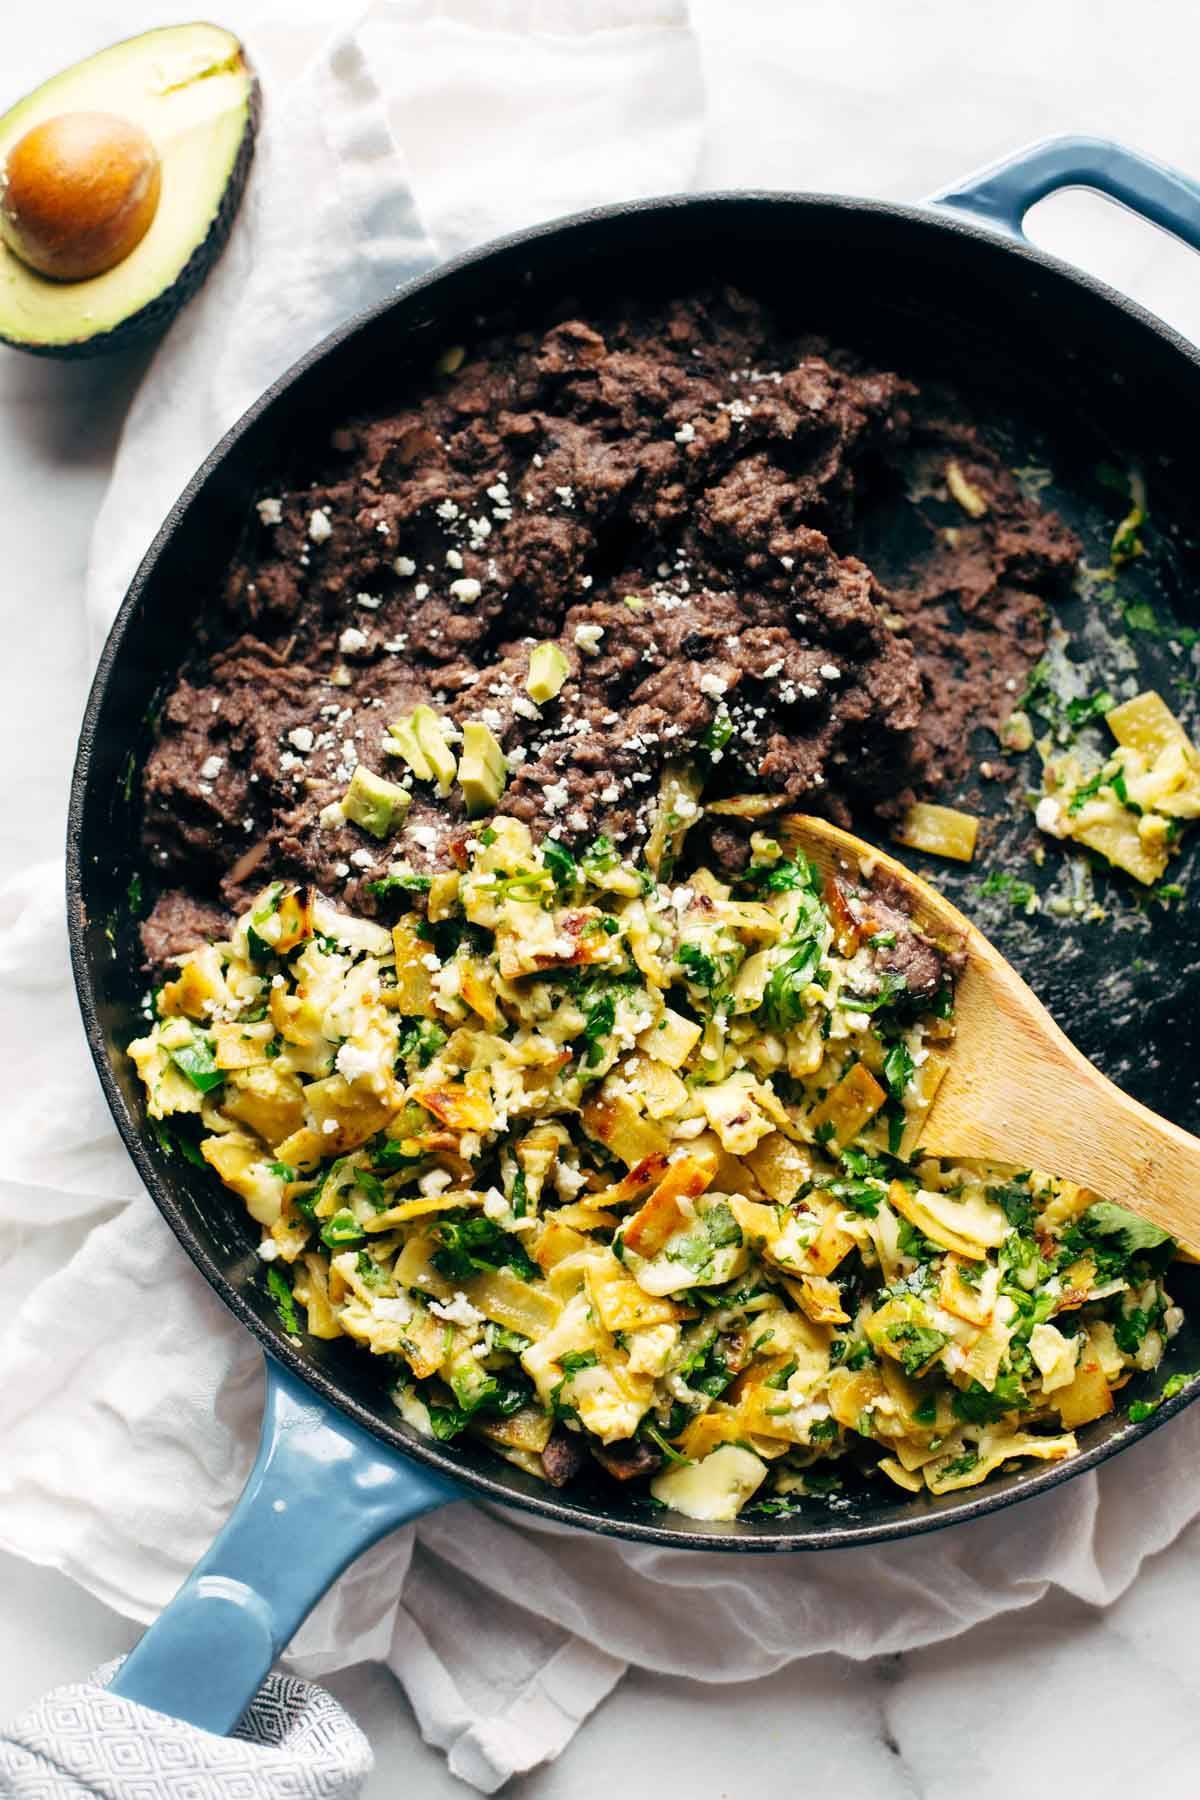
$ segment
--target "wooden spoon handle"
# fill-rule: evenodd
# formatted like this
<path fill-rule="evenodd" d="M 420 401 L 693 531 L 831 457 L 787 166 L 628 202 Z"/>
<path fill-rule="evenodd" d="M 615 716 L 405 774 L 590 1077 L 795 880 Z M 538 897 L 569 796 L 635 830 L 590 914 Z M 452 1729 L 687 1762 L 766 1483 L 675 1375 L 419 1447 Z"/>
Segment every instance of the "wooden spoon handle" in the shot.
<path fill-rule="evenodd" d="M 1200 1246 L 1200 1140 L 1155 1114 L 1116 1087 L 1071 1044 L 1027 986 L 1008 968 L 1002 984 L 972 961 L 958 981 L 955 1010 L 957 1039 L 951 1064 L 920 1134 L 921 1145 L 932 1154 L 991 1159 L 1061 1175 L 1141 1214 L 1189 1245 Z"/>

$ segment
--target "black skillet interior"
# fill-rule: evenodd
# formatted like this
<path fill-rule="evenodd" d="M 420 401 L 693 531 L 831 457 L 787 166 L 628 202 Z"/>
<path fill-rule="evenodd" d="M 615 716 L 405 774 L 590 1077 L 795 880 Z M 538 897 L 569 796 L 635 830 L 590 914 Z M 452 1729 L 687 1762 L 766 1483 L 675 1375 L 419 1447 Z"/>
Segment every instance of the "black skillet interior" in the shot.
<path fill-rule="evenodd" d="M 1200 623 L 1190 592 L 1197 564 L 1187 501 L 1200 486 L 1191 423 L 1200 408 L 1200 365 L 1193 351 L 1106 290 L 1030 251 L 1006 251 L 985 231 L 900 208 L 810 197 L 721 196 L 617 209 L 535 232 L 456 264 L 343 331 L 279 382 L 210 459 L 171 514 L 143 566 L 104 654 L 83 729 L 69 824 L 68 899 L 76 973 L 89 1038 L 115 1117 L 157 1204 L 201 1270 L 243 1322 L 332 1401 L 387 1440 L 503 1499 L 594 1529 L 682 1545 L 755 1549 L 822 1547 L 899 1537 L 981 1513 L 1048 1486 L 1152 1428 L 1194 1396 L 1200 1377 L 1137 1427 L 1119 1413 L 1083 1432 L 1083 1454 L 1072 1464 L 1021 1470 L 959 1495 L 911 1498 L 876 1485 L 808 1503 L 797 1517 L 713 1527 L 652 1513 L 610 1484 L 555 1493 L 480 1449 L 416 1444 L 389 1404 L 380 1365 L 345 1342 L 290 1344 L 264 1291 L 253 1228 L 235 1199 L 150 1132 L 125 1046 L 142 1024 L 137 915 L 153 891 L 139 839 L 138 774 L 163 694 L 194 645 L 196 629 L 238 538 L 250 498 L 304 443 L 320 444 L 358 393 L 379 407 L 425 371 L 442 348 L 477 336 L 482 321 L 510 315 L 531 323 L 609 292 L 679 291 L 725 279 L 772 302 L 790 327 L 820 332 L 906 374 L 953 380 L 1015 466 L 1036 468 L 1046 497 L 1084 537 L 1088 563 L 1102 564 L 1120 507 L 1097 465 L 1143 468 L 1150 487 L 1149 549 L 1112 596 L 1069 599 L 1061 612 L 1075 642 L 1091 647 L 1090 685 L 1132 673 L 1195 722 L 1191 654 L 1168 629 Z M 1015 911 L 1006 896 L 978 893 L 993 869 L 1066 891 L 1055 850 L 1045 871 L 1031 865 L 1031 833 L 997 787 L 984 784 L 984 809 L 996 814 L 979 867 L 926 869 L 1000 944 L 1080 1046 L 1125 1087 L 1191 1129 L 1200 1131 L 1200 933 L 1186 904 L 1136 904 L 1126 883 L 1096 877 L 1105 918 Z M 1200 1302 L 1182 1269 L 1172 1288 L 1196 1309 L 1155 1378 L 1125 1390 L 1124 1401 L 1156 1392 L 1164 1376 L 1200 1367 Z M 1124 631 L 1121 607 L 1152 605 L 1155 630 Z M 884 566 L 903 546 L 883 538 L 864 548 Z M 1169 877 L 1187 884 L 1195 848 Z M 966 786 L 978 803 L 978 774 Z"/>

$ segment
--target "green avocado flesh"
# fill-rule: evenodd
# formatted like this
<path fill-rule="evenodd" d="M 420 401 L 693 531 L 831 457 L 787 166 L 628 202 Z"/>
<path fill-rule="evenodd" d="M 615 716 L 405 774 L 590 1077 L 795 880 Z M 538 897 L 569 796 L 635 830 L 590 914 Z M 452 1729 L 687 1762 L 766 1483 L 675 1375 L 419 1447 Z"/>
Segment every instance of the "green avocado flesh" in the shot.
<path fill-rule="evenodd" d="M 245 181 L 257 122 L 258 88 L 237 37 L 215 25 L 199 23 L 157 29 L 115 45 L 53 77 L 0 118 L 0 168 L 14 145 L 35 125 L 69 111 L 111 112 L 142 127 L 159 152 L 162 174 L 161 198 L 152 224 L 131 253 L 113 268 L 87 281 L 57 282 L 36 273 L 0 242 L 0 339 L 26 349 L 67 356 L 117 348 L 162 328 L 197 288 L 224 242 Z"/>

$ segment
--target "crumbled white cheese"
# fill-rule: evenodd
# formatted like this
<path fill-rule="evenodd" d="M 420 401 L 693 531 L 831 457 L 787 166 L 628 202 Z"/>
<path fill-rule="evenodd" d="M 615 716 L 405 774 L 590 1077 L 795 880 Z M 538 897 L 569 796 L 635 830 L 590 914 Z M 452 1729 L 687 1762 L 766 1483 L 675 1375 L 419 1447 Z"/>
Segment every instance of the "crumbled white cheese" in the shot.
<path fill-rule="evenodd" d="M 383 1066 L 379 1049 L 367 1049 L 346 1041 L 339 1047 L 335 1061 L 336 1070 L 349 1082 L 377 1075 L 382 1072 Z"/>
<path fill-rule="evenodd" d="M 261 522 L 265 526 L 272 526 L 282 523 L 282 504 L 280 499 L 272 497 L 259 500 L 256 504 L 256 509 Z"/>
<path fill-rule="evenodd" d="M 416 573 L 417 565 L 413 559 L 404 555 L 396 556 L 392 566 L 395 573 L 401 577 L 410 577 Z"/>
<path fill-rule="evenodd" d="M 1035 813 L 1035 822 L 1039 829 L 1057 838 L 1066 835 L 1061 807 L 1058 801 L 1050 796 L 1044 796 L 1039 800 Z"/>
<path fill-rule="evenodd" d="M 617 784 L 610 782 L 600 793 L 600 800 L 606 804 L 614 804 L 620 799 L 620 790 Z"/>
<path fill-rule="evenodd" d="M 452 1185 L 452 1177 L 448 1171 L 440 1168 L 433 1168 L 418 1179 L 418 1190 L 426 1197 L 433 1197 L 443 1192 Z"/>
<path fill-rule="evenodd" d="M 473 604 L 478 600 L 482 590 L 480 582 L 475 578 L 464 577 L 456 580 L 450 584 L 450 595 L 465 604 Z M 458 566 L 462 566 L 460 557 Z"/>
<path fill-rule="evenodd" d="M 822 677 L 829 681 L 835 681 L 841 679 L 841 671 L 837 666 L 830 663 L 823 663 L 820 667 L 819 672 Z"/>
<path fill-rule="evenodd" d="M 209 756 L 201 766 L 199 773 L 201 779 L 208 782 L 215 781 L 224 765 L 224 758 L 214 754 Z"/>
<path fill-rule="evenodd" d="M 304 726 L 300 726 L 288 731 L 288 741 L 297 751 L 306 754 L 313 750 L 315 742 L 315 735 L 311 728 Z"/>
<path fill-rule="evenodd" d="M 674 434 L 675 441 L 680 444 L 686 444 L 692 442 L 695 437 L 695 426 L 690 422 L 685 422 Z"/>
<path fill-rule="evenodd" d="M 585 1184 L 586 1178 L 584 1174 L 569 1164 L 559 1160 L 554 1167 L 553 1176 L 554 1185 L 560 1197 L 566 1201 L 572 1201 Z"/>
<path fill-rule="evenodd" d="M 332 526 L 327 512 L 320 507 L 312 511 L 309 518 L 308 535 L 311 541 L 317 545 L 325 542 L 332 536 Z"/>
<path fill-rule="evenodd" d="M 546 785 L 542 792 L 545 805 L 547 811 L 552 812 L 558 811 L 568 804 L 568 791 L 566 783 L 560 782 Z"/>
<path fill-rule="evenodd" d="M 431 1301 L 428 1309 L 436 1316 L 444 1320 L 469 1328 L 483 1322 L 484 1315 L 469 1302 L 462 1290 L 456 1291 L 451 1301 L 447 1302 Z"/>
<path fill-rule="evenodd" d="M 339 638 L 339 648 L 342 654 L 351 655 L 360 652 L 366 648 L 369 640 L 366 633 L 357 627 L 351 626 L 343 630 Z"/>
<path fill-rule="evenodd" d="M 574 643 L 588 655 L 595 656 L 599 654 L 600 642 L 604 635 L 604 627 L 597 624 L 584 623 L 576 627 L 574 635 Z"/>
<path fill-rule="evenodd" d="M 264 1239 L 258 1248 L 257 1254 L 260 1260 L 267 1263 L 275 1261 L 280 1253 L 280 1247 L 274 1239 Z"/>
<path fill-rule="evenodd" d="M 412 1304 L 405 1295 L 372 1297 L 371 1310 L 375 1317 L 388 1323 L 405 1324 L 412 1318 L 413 1312 Z"/>
<path fill-rule="evenodd" d="M 728 687 L 727 681 L 722 677 L 713 671 L 705 671 L 702 675 L 699 683 L 700 691 L 708 697 L 719 698 L 724 695 Z"/>

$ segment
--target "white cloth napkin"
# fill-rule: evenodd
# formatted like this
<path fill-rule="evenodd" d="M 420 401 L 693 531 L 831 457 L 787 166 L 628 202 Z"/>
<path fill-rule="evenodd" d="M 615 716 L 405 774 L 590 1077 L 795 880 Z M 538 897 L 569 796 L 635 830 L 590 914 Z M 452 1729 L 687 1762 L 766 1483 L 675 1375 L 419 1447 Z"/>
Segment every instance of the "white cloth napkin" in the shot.
<path fill-rule="evenodd" d="M 264 134 L 246 205 L 223 263 L 165 341 L 131 410 L 95 538 L 88 603 L 92 627 L 101 635 L 152 532 L 204 452 L 261 388 L 324 331 L 438 256 L 499 230 L 604 199 L 686 187 L 695 179 L 707 123 L 696 43 L 681 0 L 395 0 L 326 47 L 288 96 L 269 88 Z M 1159 1437 L 1050 1496 L 969 1527 L 881 1550 L 764 1560 L 626 1546 L 493 1509 L 458 1504 L 385 1541 L 347 1573 L 300 1632 L 288 1661 L 311 1676 L 367 1658 L 385 1661 L 405 1684 L 426 1739 L 445 1750 L 451 1770 L 484 1792 L 559 1751 L 629 1663 L 715 1682 L 745 1679 L 823 1650 L 861 1658 L 943 1639 L 1060 1586 L 1093 1605 L 1110 1601 L 1198 1509 L 1191 1478 L 1200 1444 L 1200 1407 Z M 58 866 L 25 872 L 0 891 L 0 986 L 10 1007 L 0 1037 L 7 1166 L 0 1180 L 0 1299 L 11 1302 L 0 1350 L 0 1546 L 63 1570 L 124 1614 L 147 1621 L 163 1606 L 229 1512 L 252 1459 L 262 1390 L 259 1352 L 192 1269 L 138 1184 L 109 1124 L 74 1013 L 62 922 Z M 269 67 L 270 30 L 250 42 Z"/>

